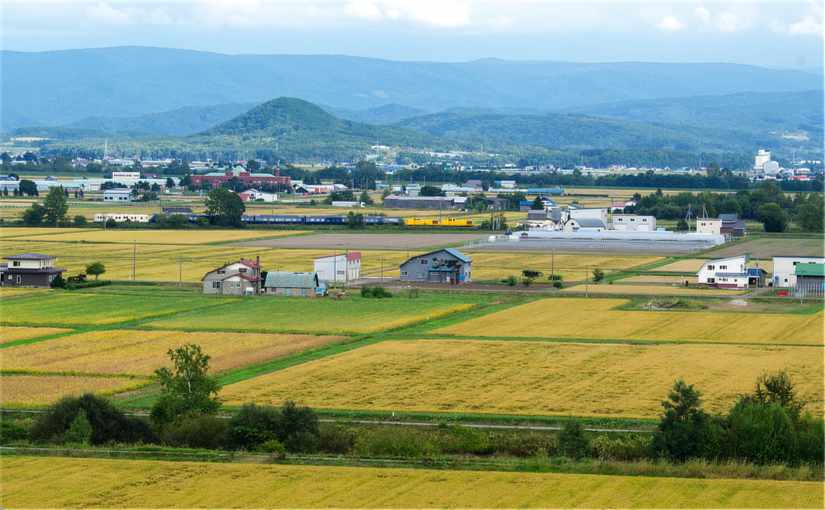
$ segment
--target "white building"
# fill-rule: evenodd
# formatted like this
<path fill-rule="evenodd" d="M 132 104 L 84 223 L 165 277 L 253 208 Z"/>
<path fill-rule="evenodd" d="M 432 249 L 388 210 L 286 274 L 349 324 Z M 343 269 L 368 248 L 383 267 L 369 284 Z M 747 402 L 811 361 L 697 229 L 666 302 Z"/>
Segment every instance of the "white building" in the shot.
<path fill-rule="evenodd" d="M 721 235 L 722 220 L 717 218 L 701 218 L 696 220 L 696 233 L 702 233 L 716 235 Z"/>
<path fill-rule="evenodd" d="M 109 189 L 103 192 L 103 198 L 104 202 L 117 202 L 122 203 L 127 202 L 131 202 L 131 190 L 127 189 L 119 188 Z"/>
<path fill-rule="evenodd" d="M 789 256 L 775 256 L 773 259 L 773 272 L 772 283 L 774 287 L 785 288 L 794 288 L 796 285 L 796 265 L 804 263 L 810 263 L 821 264 L 825 263 L 825 258 L 819 257 Z"/>
<path fill-rule="evenodd" d="M 237 194 L 243 202 L 260 201 L 268 203 L 277 202 L 278 200 L 278 196 L 276 193 L 272 193 L 264 192 L 253 189 L 250 189 Z"/>
<path fill-rule="evenodd" d="M 602 232 L 606 230 L 606 224 L 601 219 L 586 217 L 577 219 L 570 217 L 564 224 L 563 230 L 566 232 Z"/>
<path fill-rule="evenodd" d="M 771 161 L 771 152 L 763 149 L 759 149 L 756 156 L 755 155 L 753 170 L 760 171 L 764 170 L 765 164 Z"/>
<path fill-rule="evenodd" d="M 652 216 L 625 214 L 614 214 L 612 217 L 612 226 L 613 230 L 622 231 L 651 232 L 656 230 L 656 218 Z"/>
<path fill-rule="evenodd" d="M 317 273 L 319 280 L 329 282 L 350 282 L 360 279 L 361 257 L 361 252 L 349 252 L 345 254 L 340 254 L 318 258 L 314 262 L 314 271 Z"/>
<path fill-rule="evenodd" d="M 111 180 L 109 181 L 114 182 L 128 186 L 132 186 L 141 180 L 141 176 L 140 172 L 122 171 L 113 171 Z"/>
<path fill-rule="evenodd" d="M 414 184 L 408 184 L 405 186 L 405 190 L 407 195 L 412 197 L 416 197 L 420 195 L 421 185 L 412 183 Z"/>
<path fill-rule="evenodd" d="M 98 213 L 94 215 L 94 222 L 101 223 L 111 220 L 116 222 L 149 223 L 151 217 L 147 214 L 110 213 Z"/>
<path fill-rule="evenodd" d="M 361 208 L 365 206 L 364 202 L 354 201 L 332 201 L 330 205 L 333 207 L 346 208 Z"/>
<path fill-rule="evenodd" d="M 711 260 L 704 263 L 697 274 L 697 283 L 721 287 L 748 288 L 748 275 L 746 267 L 747 261 L 747 256 L 743 255 L 741 256 Z"/>
<path fill-rule="evenodd" d="M 575 208 L 571 207 L 569 210 L 569 217 L 576 220 L 588 218 L 589 219 L 596 219 L 601 221 L 604 225 L 608 225 L 608 213 L 606 208 Z"/>

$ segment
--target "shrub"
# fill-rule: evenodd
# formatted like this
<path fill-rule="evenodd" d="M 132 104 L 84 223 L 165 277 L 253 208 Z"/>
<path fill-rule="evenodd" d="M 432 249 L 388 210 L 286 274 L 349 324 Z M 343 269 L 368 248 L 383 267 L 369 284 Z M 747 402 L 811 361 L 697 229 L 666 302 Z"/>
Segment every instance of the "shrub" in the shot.
<path fill-rule="evenodd" d="M 64 436 L 64 442 L 69 443 L 87 445 L 90 443 L 92 432 L 92 427 L 84 411 L 80 411 L 70 425 Z"/>
<path fill-rule="evenodd" d="M 511 275 L 501 281 L 504 283 L 509 286 L 516 286 L 518 282 L 518 280 L 515 275 Z"/>
<path fill-rule="evenodd" d="M 394 295 L 383 287 L 379 286 L 372 286 L 370 287 L 366 286 L 361 288 L 361 296 L 365 298 L 390 298 Z"/>
<path fill-rule="evenodd" d="M 561 282 L 563 279 L 562 275 L 556 274 L 551 274 L 548 276 L 548 280 L 551 281 L 557 281 Z"/>
<path fill-rule="evenodd" d="M 356 435 L 354 431 L 350 429 L 336 425 L 320 426 L 319 434 L 318 449 L 323 452 L 334 454 L 346 454 L 352 452 L 355 446 L 356 440 Z"/>
<path fill-rule="evenodd" d="M 644 459 L 649 457 L 651 452 L 651 437 L 642 435 L 626 435 L 614 437 L 606 434 L 601 434 L 594 438 L 591 443 L 591 447 L 594 456 L 603 461 L 635 461 Z"/>
<path fill-rule="evenodd" d="M 554 280 L 552 284 L 554 288 L 559 289 L 563 288 L 563 284 L 561 280 Z"/>
<path fill-rule="evenodd" d="M 273 458 L 280 459 L 286 458 L 286 454 L 287 452 L 285 446 L 281 442 L 276 439 L 270 439 L 262 444 L 260 447 L 260 450 L 271 454 Z"/>
<path fill-rule="evenodd" d="M 533 432 L 527 433 L 500 433 L 491 435 L 490 440 L 490 447 L 496 454 L 517 456 L 518 457 L 530 457 L 555 453 L 558 448 L 558 442 L 556 436 L 549 434 L 545 434 Z"/>
<path fill-rule="evenodd" d="M 727 446 L 731 457 L 748 460 L 760 464 L 788 461 L 793 462 L 797 460 L 797 439 L 793 422 L 785 409 L 777 403 L 763 404 L 744 402 L 734 407 L 728 418 L 729 426 L 729 433 Z"/>
<path fill-rule="evenodd" d="M 383 456 L 407 458 L 414 458 L 431 457 L 438 453 L 436 448 L 431 439 L 423 435 L 418 431 L 395 427 L 391 428 L 377 428 L 367 430 L 359 435 L 356 441 L 355 454 L 362 456 Z"/>
<path fill-rule="evenodd" d="M 277 408 L 266 406 L 258 406 L 254 404 L 248 404 L 243 406 L 237 414 L 233 416 L 229 424 L 228 435 L 228 442 L 231 447 L 237 449 L 255 450 L 261 445 L 270 440 L 276 439 L 281 417 Z"/>
<path fill-rule="evenodd" d="M 113 442 L 131 443 L 142 442 L 151 442 L 156 440 L 147 423 L 137 418 L 126 417 L 123 412 L 116 408 L 106 399 L 90 394 L 85 394 L 80 397 L 68 397 L 60 400 L 36 419 L 30 431 L 30 436 L 33 441 L 63 441 L 65 434 L 80 413 L 84 413 L 90 424 L 92 431 L 90 439 L 90 444 L 97 445 Z"/>
<path fill-rule="evenodd" d="M 164 428 L 163 436 L 164 442 L 171 445 L 198 448 L 218 449 L 225 447 L 228 424 L 226 420 L 207 414 L 189 414 L 180 416 L 173 422 Z"/>
<path fill-rule="evenodd" d="M 17 421 L 5 418 L 0 421 L 0 444 L 8 444 L 14 442 L 27 440 L 29 437 L 29 431 Z"/>
<path fill-rule="evenodd" d="M 73 225 L 76 226 L 84 226 L 87 224 L 87 220 L 85 216 L 80 215 L 76 215 L 73 220 Z"/>
<path fill-rule="evenodd" d="M 582 458 L 588 454 L 589 450 L 589 442 L 581 425 L 578 421 L 571 420 L 565 423 L 559 435 L 559 450 L 566 456 L 576 459 Z"/>
<path fill-rule="evenodd" d="M 454 426 L 446 429 L 439 434 L 438 443 L 438 448 L 442 453 L 488 455 L 493 453 L 490 441 L 489 434 L 483 431 L 461 426 Z"/>
<path fill-rule="evenodd" d="M 286 401 L 280 409 L 281 417 L 280 429 L 278 435 L 278 439 L 283 442 L 289 452 L 309 452 L 318 449 L 319 431 L 319 424 L 317 416 L 311 408 L 307 407 L 300 407 L 291 401 Z"/>
<path fill-rule="evenodd" d="M 50 284 L 51 289 L 52 288 L 65 288 L 66 286 L 66 282 L 62 275 L 58 274 L 52 281 Z"/>
<path fill-rule="evenodd" d="M 601 269 L 597 268 L 595 269 L 594 269 L 592 273 L 593 277 L 593 281 L 597 283 L 602 281 L 604 278 L 604 273 Z"/>

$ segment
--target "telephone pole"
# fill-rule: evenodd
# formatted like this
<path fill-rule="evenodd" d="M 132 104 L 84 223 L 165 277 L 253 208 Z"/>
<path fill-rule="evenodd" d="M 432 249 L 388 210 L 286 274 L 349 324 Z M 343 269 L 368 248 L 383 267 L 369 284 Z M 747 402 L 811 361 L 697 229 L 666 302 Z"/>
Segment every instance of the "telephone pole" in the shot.
<path fill-rule="evenodd" d="M 132 281 L 134 281 L 136 277 L 136 241 L 137 240 L 133 241 L 133 247 L 132 266 Z"/>

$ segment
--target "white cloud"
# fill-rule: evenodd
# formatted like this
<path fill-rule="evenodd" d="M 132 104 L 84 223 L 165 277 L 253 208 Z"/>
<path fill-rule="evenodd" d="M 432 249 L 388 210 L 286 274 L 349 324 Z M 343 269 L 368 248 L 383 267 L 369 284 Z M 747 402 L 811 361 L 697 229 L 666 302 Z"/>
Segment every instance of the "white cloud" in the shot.
<path fill-rule="evenodd" d="M 739 15 L 732 12 L 721 12 L 716 18 L 716 26 L 720 32 L 729 33 L 735 32 L 744 28 L 748 25 L 748 21 Z"/>
<path fill-rule="evenodd" d="M 707 8 L 702 5 L 696 8 L 694 12 L 696 16 L 702 23 L 706 25 L 711 22 L 711 13 Z"/>
<path fill-rule="evenodd" d="M 814 35 L 823 36 L 824 33 L 823 28 L 822 18 L 817 19 L 813 16 L 806 16 L 788 26 L 788 33 L 796 35 Z"/>
<path fill-rule="evenodd" d="M 86 15 L 89 20 L 108 25 L 121 25 L 130 23 L 132 20 L 130 15 L 126 10 L 122 10 L 115 8 L 107 2 L 98 2 L 97 4 L 91 5 L 86 8 Z"/>
<path fill-rule="evenodd" d="M 344 11 L 347 15 L 358 18 L 373 21 L 389 20 L 393 21 L 404 20 L 439 27 L 455 27 L 468 25 L 470 21 L 470 2 L 466 0 L 352 0 L 346 3 Z"/>
<path fill-rule="evenodd" d="M 670 15 L 662 18 L 656 25 L 659 29 L 667 31 L 677 31 L 682 30 L 686 25 L 674 16 Z"/>

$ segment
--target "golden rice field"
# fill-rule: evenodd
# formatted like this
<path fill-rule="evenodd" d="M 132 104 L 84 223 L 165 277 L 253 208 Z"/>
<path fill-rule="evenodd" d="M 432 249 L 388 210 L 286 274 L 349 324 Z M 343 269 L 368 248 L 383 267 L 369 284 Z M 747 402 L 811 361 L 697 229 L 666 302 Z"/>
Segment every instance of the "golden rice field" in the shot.
<path fill-rule="evenodd" d="M 53 334 L 66 332 L 71 330 L 62 328 L 34 327 L 18 327 L 0 326 L 0 344 L 2 344 L 14 341 L 31 339 Z"/>
<path fill-rule="evenodd" d="M 40 372 L 72 372 L 93 374 L 152 375 L 154 370 L 168 364 L 167 351 L 184 344 L 198 344 L 211 357 L 210 368 L 218 372 L 259 363 L 302 351 L 316 348 L 342 340 L 342 337 L 329 336 L 199 332 L 194 333 L 167 331 L 109 330 L 82 333 L 41 342 L 3 349 L 0 353 L 0 363 L 5 370 L 14 370 Z"/>
<path fill-rule="evenodd" d="M 696 278 L 692 276 L 679 276 L 649 275 L 638 275 L 629 277 L 623 278 L 617 282 L 622 284 L 629 283 L 635 283 L 637 284 L 642 283 L 665 284 L 683 284 L 686 279 L 691 283 L 695 283 Z"/>
<path fill-rule="evenodd" d="M 740 394 L 751 390 L 757 377 L 766 371 L 787 369 L 797 384 L 797 390 L 813 410 L 821 410 L 823 401 L 822 386 L 823 363 L 822 350 L 817 347 L 714 346 L 690 345 L 574 344 L 543 342 L 457 340 L 410 340 L 383 342 L 225 386 L 221 395 L 228 403 L 254 402 L 264 404 L 275 404 L 290 399 L 318 408 L 400 411 L 423 411 L 539 415 L 564 415 L 637 418 L 654 418 L 660 414 L 662 401 L 675 380 L 681 377 L 702 391 L 705 409 L 725 412 Z"/>
<path fill-rule="evenodd" d="M 149 383 L 149 379 L 142 379 L 115 377 L 70 376 L 52 375 L 11 375 L 5 374 L 0 376 L 0 404 L 4 407 L 20 407 L 43 406 L 48 405 L 63 397 L 74 396 L 89 392 L 106 395 L 138 388 Z"/>
<path fill-rule="evenodd" d="M 501 279 L 511 275 L 521 277 L 521 270 L 528 269 L 537 270 L 543 272 L 545 277 L 553 272 L 563 275 L 565 280 L 581 280 L 589 277 L 595 268 L 600 268 L 607 274 L 659 260 L 659 257 L 620 254 L 560 253 L 555 254 L 530 252 L 498 252 L 465 250 L 473 258 L 472 271 L 472 278 L 476 281 Z"/>
<path fill-rule="evenodd" d="M 702 265 L 710 260 L 706 259 L 692 258 L 694 259 L 683 259 L 655 268 L 656 271 L 673 272 L 698 272 Z M 773 260 L 750 260 L 749 265 L 757 266 L 765 270 L 769 273 L 772 273 L 773 269 Z"/>
<path fill-rule="evenodd" d="M 72 232 L 61 232 L 36 237 L 38 241 L 79 241 L 97 243 L 127 243 L 187 245 L 194 244 L 203 244 L 295 235 L 304 232 L 295 230 L 162 230 L 154 229 L 148 230 L 126 229 L 96 229 Z"/>
<path fill-rule="evenodd" d="M 809 314 L 786 314 L 735 312 L 681 311 L 648 311 L 620 310 L 614 309 L 628 302 L 622 299 L 602 298 L 579 299 L 563 298 L 550 298 L 536 301 L 438 329 L 438 333 L 469 336 L 616 339 L 663 341 L 754 343 L 765 344 L 808 344 L 821 346 L 825 343 L 823 313 Z"/>
<path fill-rule="evenodd" d="M 591 285 L 580 284 L 562 289 L 561 293 L 588 293 L 597 294 L 630 295 L 695 296 L 735 297 L 749 293 L 745 290 L 706 288 L 694 288 L 671 284 L 624 284 L 624 279 L 614 284 L 607 284 Z"/>
<path fill-rule="evenodd" d="M 43 236 L 66 233 L 77 233 L 92 230 L 85 228 L 67 228 L 31 227 L 4 227 L 0 227 L 0 239 L 3 239 L 15 237 L 23 237 L 23 238 Z"/>
<path fill-rule="evenodd" d="M 7 508 L 138 508 L 554 508 L 823 508 L 823 484 L 819 482 L 681 478 L 478 471 L 460 471 L 350 467 L 208 463 L 166 461 L 5 456 L 0 461 L 4 477 L 4 488 L 0 505 Z"/>

